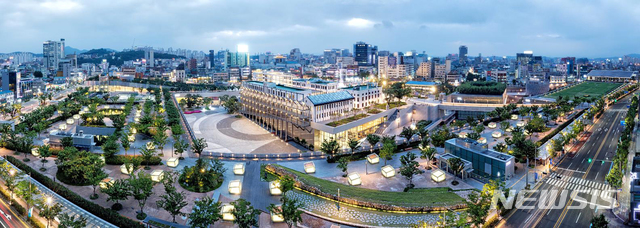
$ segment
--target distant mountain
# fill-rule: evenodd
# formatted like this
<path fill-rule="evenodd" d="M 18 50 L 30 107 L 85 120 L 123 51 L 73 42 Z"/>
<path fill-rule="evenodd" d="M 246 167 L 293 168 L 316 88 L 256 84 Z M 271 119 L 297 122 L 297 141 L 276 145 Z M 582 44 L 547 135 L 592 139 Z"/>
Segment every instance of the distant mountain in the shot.
<path fill-rule="evenodd" d="M 65 55 L 74 54 L 80 54 L 85 52 L 88 50 L 83 50 L 74 48 L 70 46 L 65 46 L 65 51 L 64 49 Z"/>

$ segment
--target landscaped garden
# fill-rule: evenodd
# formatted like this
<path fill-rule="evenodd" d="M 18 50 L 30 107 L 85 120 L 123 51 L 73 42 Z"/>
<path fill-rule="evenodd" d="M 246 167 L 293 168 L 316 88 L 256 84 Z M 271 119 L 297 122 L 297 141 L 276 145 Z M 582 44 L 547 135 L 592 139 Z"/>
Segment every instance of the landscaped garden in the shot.
<path fill-rule="evenodd" d="M 607 93 L 620 86 L 622 84 L 618 83 L 592 82 L 585 82 L 578 85 L 553 93 L 547 95 L 544 97 L 551 98 L 556 98 L 561 97 L 568 98 L 572 98 L 576 96 L 580 96 L 599 97 Z"/>
<path fill-rule="evenodd" d="M 336 199 L 339 191 L 340 193 L 340 201 L 370 207 L 382 206 L 389 210 L 422 211 L 429 211 L 429 208 L 439 208 L 443 207 L 462 208 L 464 204 L 464 199 L 447 188 L 436 188 L 410 189 L 409 192 L 399 192 L 381 191 L 346 185 L 318 178 L 284 167 L 277 165 L 272 165 L 266 169 L 277 174 L 279 170 L 283 170 L 288 173 L 295 175 L 298 181 L 309 187 L 302 189 L 315 194 L 321 194 L 331 196 Z M 310 190 L 314 188 L 318 190 Z"/>

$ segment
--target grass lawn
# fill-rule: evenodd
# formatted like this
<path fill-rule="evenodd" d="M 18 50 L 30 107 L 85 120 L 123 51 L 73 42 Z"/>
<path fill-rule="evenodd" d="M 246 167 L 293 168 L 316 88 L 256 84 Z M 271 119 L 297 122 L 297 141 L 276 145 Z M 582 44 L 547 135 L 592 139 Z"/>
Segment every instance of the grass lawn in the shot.
<path fill-rule="evenodd" d="M 359 114 L 352 116 L 342 119 L 327 123 L 328 126 L 335 127 L 349 123 L 366 117 L 369 116 L 366 114 Z"/>
<path fill-rule="evenodd" d="M 433 188 L 427 188 L 413 189 L 408 192 L 397 192 L 381 191 L 346 185 L 314 177 L 285 167 L 279 166 L 297 175 L 302 182 L 320 188 L 323 192 L 336 195 L 340 188 L 340 196 L 363 201 L 390 205 L 405 206 L 409 207 L 414 206 L 441 206 L 454 205 L 464 203 L 463 198 L 454 193 L 449 191 L 450 189 L 445 187 Z"/>
<path fill-rule="evenodd" d="M 389 102 L 389 109 L 391 109 L 402 106 L 406 105 L 406 102 L 399 101 Z M 387 103 L 385 102 L 378 104 L 375 105 L 375 109 L 376 108 L 380 109 L 385 110 L 386 108 Z"/>
<path fill-rule="evenodd" d="M 586 82 L 579 85 L 557 92 L 544 96 L 550 98 L 555 98 L 557 99 L 560 95 L 564 98 L 572 98 L 575 96 L 583 96 L 588 95 L 592 97 L 599 97 L 620 86 L 622 83 L 616 83 L 594 82 Z"/>

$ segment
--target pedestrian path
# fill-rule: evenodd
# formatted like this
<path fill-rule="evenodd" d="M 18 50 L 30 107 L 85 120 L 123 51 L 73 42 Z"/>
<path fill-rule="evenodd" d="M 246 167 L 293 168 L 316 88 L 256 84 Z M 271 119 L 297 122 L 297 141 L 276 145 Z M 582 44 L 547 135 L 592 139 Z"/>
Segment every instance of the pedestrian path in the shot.
<path fill-rule="evenodd" d="M 607 184 L 590 180 L 583 179 L 571 176 L 560 175 L 556 173 L 552 173 L 549 178 L 545 178 L 544 182 L 562 189 L 567 189 L 582 192 L 591 195 L 595 196 L 599 196 L 602 198 L 607 199 L 611 198 L 616 190 L 612 188 Z"/>

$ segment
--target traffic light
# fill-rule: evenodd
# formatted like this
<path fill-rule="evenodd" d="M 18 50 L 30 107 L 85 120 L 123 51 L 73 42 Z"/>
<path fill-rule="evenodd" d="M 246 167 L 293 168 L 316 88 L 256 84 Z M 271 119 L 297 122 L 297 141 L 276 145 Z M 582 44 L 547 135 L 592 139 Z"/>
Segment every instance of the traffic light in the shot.
<path fill-rule="evenodd" d="M 588 163 L 591 163 L 592 161 L 592 159 L 590 157 L 588 160 Z"/>
<path fill-rule="evenodd" d="M 604 166 L 605 161 L 603 159 L 602 163 Z"/>

